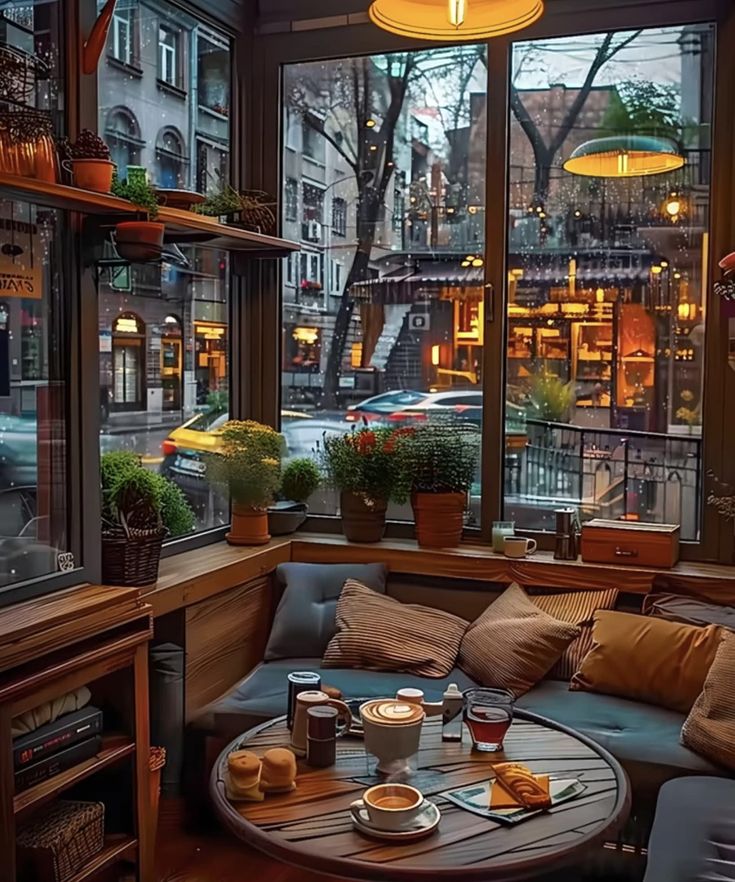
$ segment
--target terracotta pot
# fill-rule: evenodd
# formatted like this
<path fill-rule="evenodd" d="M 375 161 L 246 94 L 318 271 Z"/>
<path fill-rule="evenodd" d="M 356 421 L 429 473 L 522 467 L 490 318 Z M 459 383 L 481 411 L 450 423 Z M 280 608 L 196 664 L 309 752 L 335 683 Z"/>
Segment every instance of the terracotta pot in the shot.
<path fill-rule="evenodd" d="M 143 262 L 157 259 L 161 257 L 165 227 L 162 223 L 147 221 L 126 221 L 117 224 L 115 231 L 115 244 L 119 255 L 124 259 L 136 262 Z"/>
<path fill-rule="evenodd" d="M 260 510 L 233 504 L 231 516 L 231 527 L 230 532 L 226 534 L 226 540 L 233 545 L 260 545 L 267 544 L 271 537 L 268 531 L 268 514 L 266 510 Z"/>
<path fill-rule="evenodd" d="M 420 546 L 438 548 L 456 547 L 460 544 L 464 522 L 464 516 L 467 500 L 467 493 L 457 492 L 445 493 L 415 493 L 412 497 L 417 539 Z"/>
<path fill-rule="evenodd" d="M 340 506 L 343 532 L 348 540 L 356 542 L 377 542 L 384 538 L 387 502 L 383 500 L 376 500 L 370 506 L 362 496 L 349 492 L 342 492 L 340 498 Z"/>
<path fill-rule="evenodd" d="M 115 164 L 109 160 L 97 159 L 75 159 L 71 162 L 74 185 L 79 188 L 102 193 L 110 193 L 112 185 L 112 180 Z"/>

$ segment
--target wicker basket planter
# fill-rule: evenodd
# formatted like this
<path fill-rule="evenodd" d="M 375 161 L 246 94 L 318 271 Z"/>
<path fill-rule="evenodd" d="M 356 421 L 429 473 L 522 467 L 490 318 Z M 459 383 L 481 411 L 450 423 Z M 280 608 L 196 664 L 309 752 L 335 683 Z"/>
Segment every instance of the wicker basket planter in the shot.
<path fill-rule="evenodd" d="M 105 584 L 135 587 L 149 584 L 157 581 L 162 544 L 167 532 L 163 527 L 147 530 L 120 527 L 112 530 L 102 531 L 102 578 Z"/>
<path fill-rule="evenodd" d="M 61 800 L 52 804 L 17 832 L 17 847 L 19 862 L 19 879 L 27 879 L 36 882 L 65 882 L 73 876 L 104 848 L 104 804 L 96 802 L 81 802 Z"/>

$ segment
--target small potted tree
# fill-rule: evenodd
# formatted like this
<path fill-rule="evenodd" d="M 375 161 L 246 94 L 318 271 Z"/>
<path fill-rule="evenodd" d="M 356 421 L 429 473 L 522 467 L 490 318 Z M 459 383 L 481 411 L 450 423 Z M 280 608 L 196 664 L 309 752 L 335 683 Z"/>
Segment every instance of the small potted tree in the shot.
<path fill-rule="evenodd" d="M 318 488 L 321 482 L 321 473 L 314 460 L 306 458 L 295 458 L 288 463 L 282 471 L 277 501 L 268 509 L 269 532 L 273 535 L 285 535 L 295 532 L 305 522 L 308 512 L 307 500 Z"/>
<path fill-rule="evenodd" d="M 122 181 L 114 177 L 112 188 L 114 194 L 129 201 L 147 213 L 148 219 L 144 221 L 125 221 L 117 224 L 115 230 L 115 243 L 117 251 L 122 258 L 134 262 L 145 262 L 161 258 L 165 228 L 164 224 L 156 221 L 159 206 L 156 193 L 144 176 L 137 176 Z"/>
<path fill-rule="evenodd" d="M 157 579 L 162 542 L 166 536 L 174 537 L 191 532 L 194 526 L 194 514 L 180 489 L 168 479 L 143 467 L 138 456 L 132 452 L 119 451 L 104 454 L 101 459 L 102 519 L 102 578 L 108 584 L 133 586 L 149 584 Z"/>
<path fill-rule="evenodd" d="M 411 497 L 418 544 L 427 547 L 456 547 L 461 540 L 468 493 L 474 480 L 479 454 L 479 438 L 461 430 L 455 425 L 442 423 L 420 426 L 413 431 L 403 446 L 403 467 L 410 477 Z"/>
<path fill-rule="evenodd" d="M 326 474 L 331 484 L 340 491 L 340 510 L 344 535 L 352 542 L 376 542 L 382 540 L 385 530 L 387 506 L 390 501 L 405 502 L 408 488 L 402 468 L 399 441 L 402 437 L 401 432 L 383 428 L 365 428 L 339 436 L 325 438 L 323 455 Z"/>
<path fill-rule="evenodd" d="M 280 482 L 280 461 L 284 438 L 273 429 L 253 421 L 230 420 L 222 426 L 219 450 L 207 457 L 207 469 L 212 482 L 229 488 L 232 505 L 230 531 L 226 536 L 228 543 L 235 545 L 255 545 L 266 544 L 270 538 L 268 527 L 268 507 L 273 501 Z"/>
<path fill-rule="evenodd" d="M 102 193 L 110 193 L 112 188 L 113 174 L 115 166 L 110 157 L 110 151 L 106 143 L 95 133 L 85 128 L 73 142 L 68 139 L 61 140 L 58 145 L 63 167 L 71 173 L 74 186 L 84 189 Z"/>

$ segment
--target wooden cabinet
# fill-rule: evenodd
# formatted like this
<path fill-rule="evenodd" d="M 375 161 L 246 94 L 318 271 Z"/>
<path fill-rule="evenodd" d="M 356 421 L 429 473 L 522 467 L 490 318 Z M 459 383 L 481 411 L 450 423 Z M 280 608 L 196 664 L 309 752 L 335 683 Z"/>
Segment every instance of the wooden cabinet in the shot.
<path fill-rule="evenodd" d="M 105 849 L 73 877 L 72 882 L 91 881 L 116 865 L 126 864 L 133 871 L 138 882 L 153 882 L 153 829 L 149 791 L 148 644 L 151 632 L 151 608 L 140 600 L 137 590 L 84 586 L 16 605 L 0 612 L 0 856 L 0 882 L 16 882 L 16 828 L 45 804 L 64 795 L 103 801 L 116 818 L 106 817 Z M 16 794 L 12 754 L 11 723 L 15 717 L 83 686 L 90 687 L 93 704 L 103 710 L 105 721 L 102 746 L 97 755 Z"/>

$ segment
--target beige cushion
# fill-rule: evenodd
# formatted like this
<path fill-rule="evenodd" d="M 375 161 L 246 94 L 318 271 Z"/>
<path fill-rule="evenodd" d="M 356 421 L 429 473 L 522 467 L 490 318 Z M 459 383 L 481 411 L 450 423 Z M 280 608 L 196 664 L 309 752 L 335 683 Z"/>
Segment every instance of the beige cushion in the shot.
<path fill-rule="evenodd" d="M 447 676 L 454 667 L 462 638 L 469 622 L 449 613 L 419 605 L 402 604 L 392 598 L 380 595 L 355 580 L 348 580 L 344 586 L 336 608 L 336 633 L 327 646 L 323 661 L 323 668 L 359 668 L 368 670 L 402 672 L 422 676 L 439 678 Z"/>
<path fill-rule="evenodd" d="M 459 666 L 482 685 L 507 689 L 518 697 L 526 692 L 549 671 L 572 641 L 579 636 L 580 630 L 577 626 L 556 619 L 539 609 L 520 586 L 513 584 L 470 625 L 460 645 Z"/>
<path fill-rule="evenodd" d="M 634 614 L 602 610 L 595 613 L 593 628 L 593 647 L 585 657 L 580 668 L 571 681 L 571 688 L 619 696 L 664 707 L 687 714 L 701 691 L 721 639 L 721 630 L 715 626 L 702 628 Z"/>
<path fill-rule="evenodd" d="M 580 590 L 564 593 L 557 593 L 531 596 L 534 604 L 554 618 L 580 627 L 580 634 L 564 651 L 561 657 L 548 674 L 549 678 L 569 681 L 579 669 L 583 660 L 593 643 L 592 628 L 594 613 L 601 609 L 614 609 L 619 593 L 617 589 L 606 589 L 602 590 Z"/>
<path fill-rule="evenodd" d="M 723 631 L 723 636 L 701 692 L 682 728 L 682 743 L 693 750 L 711 760 L 735 771 L 735 633 Z"/>

